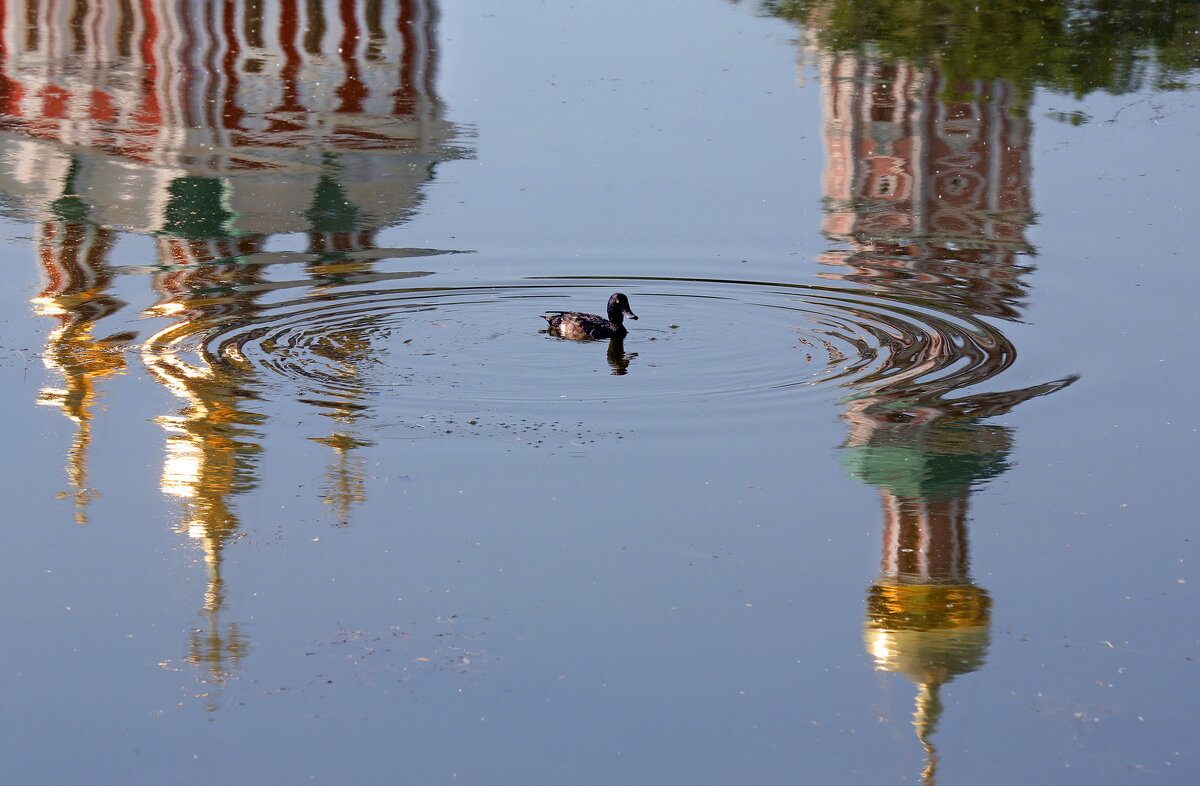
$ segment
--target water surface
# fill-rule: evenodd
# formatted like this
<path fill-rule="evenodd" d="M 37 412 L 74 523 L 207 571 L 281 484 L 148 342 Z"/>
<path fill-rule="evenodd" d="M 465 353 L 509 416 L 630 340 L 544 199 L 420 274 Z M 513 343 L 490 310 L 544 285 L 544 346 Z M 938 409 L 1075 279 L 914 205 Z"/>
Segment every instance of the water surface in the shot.
<path fill-rule="evenodd" d="M 5 430 L 3 765 L 15 782 L 785 783 L 1190 783 L 1196 779 L 1194 518 L 1185 504 L 1196 474 L 1196 423 L 1183 401 L 1196 384 L 1191 226 L 1197 25 L 1192 3 L 1124 3 L 1031 15 L 1013 3 L 970 12 L 936 3 L 647 3 L 637 10 L 519 3 L 478 13 L 422 0 L 388 3 L 59 5 L 28 1 L 1 14 L 0 236 L 7 256 L 0 338 Z M 545 333 L 544 310 L 598 311 L 619 290 L 640 316 L 623 342 L 571 342 Z"/>

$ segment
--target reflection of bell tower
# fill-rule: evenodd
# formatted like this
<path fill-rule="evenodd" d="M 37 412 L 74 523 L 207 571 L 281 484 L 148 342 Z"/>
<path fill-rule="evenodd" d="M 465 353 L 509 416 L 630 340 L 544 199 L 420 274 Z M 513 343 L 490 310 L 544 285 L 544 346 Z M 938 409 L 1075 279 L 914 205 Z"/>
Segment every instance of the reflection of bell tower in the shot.
<path fill-rule="evenodd" d="M 990 597 L 970 579 L 967 522 L 968 498 L 973 485 L 1003 470 L 1011 439 L 1007 430 L 954 418 L 949 407 L 942 413 L 925 412 L 929 420 L 900 418 L 894 423 L 876 419 L 876 412 L 856 412 L 852 405 L 845 418 L 854 425 L 844 455 L 851 473 L 880 488 L 884 519 L 882 574 L 869 591 L 864 632 L 866 646 L 879 670 L 901 673 L 920 686 L 913 723 L 926 755 L 925 782 L 933 783 L 938 759 L 931 739 L 942 712 L 940 686 L 983 665 L 988 644 Z"/>
<path fill-rule="evenodd" d="M 883 62 L 862 54 L 821 54 L 824 117 L 826 237 L 842 246 L 819 257 L 835 270 L 821 275 L 971 317 L 1018 318 L 1025 288 L 1020 257 L 1034 251 L 1024 239 L 1024 227 L 1032 221 L 1028 122 L 1011 111 L 1005 81 L 946 86 L 935 68 Z M 863 638 L 878 670 L 901 673 L 919 686 L 913 724 L 926 757 L 922 781 L 934 784 L 938 759 L 932 738 L 942 715 L 941 686 L 983 666 L 989 642 L 990 597 L 969 575 L 968 506 L 973 489 L 1007 470 L 1013 437 L 1009 429 L 984 422 L 1029 399 L 1057 391 L 1074 381 L 1072 377 L 1022 389 L 954 397 L 955 390 L 982 384 L 1010 366 L 1017 351 L 997 329 L 994 342 L 973 350 L 986 356 L 964 357 L 967 350 L 935 334 L 912 359 L 896 352 L 889 373 L 858 385 L 841 415 L 850 428 L 841 456 L 850 474 L 880 489 L 884 524 L 882 574 L 869 590 Z M 939 376 L 922 377 L 922 365 L 951 370 Z"/>
<path fill-rule="evenodd" d="M 32 300 L 38 314 L 56 319 L 59 325 L 48 335 L 44 356 L 46 364 L 61 374 L 65 386 L 60 389 L 45 387 L 39 393 L 39 403 L 58 406 L 77 426 L 68 456 L 67 471 L 76 505 L 76 522 L 83 525 L 87 520 L 85 506 L 92 493 L 87 486 L 86 458 L 91 439 L 91 422 L 98 400 L 96 381 L 125 370 L 124 344 L 133 339 L 132 335 L 116 334 L 101 338 L 91 335 L 96 323 L 119 310 L 125 304 L 107 292 L 113 276 L 107 264 L 107 256 L 115 240 L 114 232 L 86 223 L 86 206 L 70 194 L 71 169 L 64 178 L 68 194 L 52 201 L 53 215 L 39 224 L 37 235 L 38 254 L 45 281 L 42 291 Z"/>
<path fill-rule="evenodd" d="M 973 582 L 969 574 L 968 517 L 969 499 L 973 489 L 1006 471 L 1013 442 L 1011 430 L 984 420 L 1008 412 L 1026 400 L 1056 392 L 1075 381 L 1075 376 L 1023 389 L 946 399 L 939 392 L 872 394 L 849 401 L 841 417 L 851 426 L 841 457 L 849 474 L 879 488 L 884 524 L 881 576 L 868 592 L 864 632 L 866 645 L 879 670 L 902 673 L 919 686 L 914 725 L 927 757 L 924 781 L 933 784 L 938 758 L 931 739 L 942 713 L 940 686 L 983 665 L 989 640 L 989 594 Z M 948 394 L 955 384 L 952 378 L 946 384 Z"/>

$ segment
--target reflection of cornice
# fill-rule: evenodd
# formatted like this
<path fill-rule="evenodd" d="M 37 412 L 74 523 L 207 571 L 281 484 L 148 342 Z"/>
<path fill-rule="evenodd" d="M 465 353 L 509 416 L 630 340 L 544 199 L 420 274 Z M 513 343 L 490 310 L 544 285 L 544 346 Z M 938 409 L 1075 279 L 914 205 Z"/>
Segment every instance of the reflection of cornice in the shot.
<path fill-rule="evenodd" d="M 912 234 L 901 232 L 878 234 L 857 231 L 852 233 L 833 232 L 825 231 L 824 236 L 833 243 L 844 243 L 869 249 L 876 244 L 920 245 L 931 249 L 964 250 L 968 249 L 988 251 L 993 250 L 1024 254 L 1033 253 L 1034 247 L 1022 238 L 1010 239 L 995 237 L 981 237 L 976 235 L 934 234 Z M 845 206 L 841 207 L 831 206 L 831 210 L 852 210 L 852 207 Z"/>
<path fill-rule="evenodd" d="M 180 168 L 133 162 L 86 148 L 65 148 L 53 142 L 16 139 L 9 133 L 0 133 L 0 153 L 11 163 L 0 169 L 0 190 L 9 195 L 6 203 L 20 205 L 19 218 L 50 215 L 52 202 L 62 195 L 63 174 L 76 162 L 75 194 L 86 204 L 90 221 L 121 230 L 148 234 L 164 232 L 173 185 L 188 177 L 204 177 L 219 180 L 221 207 L 228 215 L 222 233 L 230 235 L 306 232 L 313 228 L 309 213 L 314 196 L 330 169 L 318 151 L 297 151 L 271 169 L 245 173 L 226 173 L 207 167 Z M 444 152 L 346 151 L 336 153 L 337 180 L 347 202 L 361 208 L 360 226 L 381 227 L 400 223 L 418 207 L 421 187 L 428 183 L 433 165 L 454 155 Z"/>

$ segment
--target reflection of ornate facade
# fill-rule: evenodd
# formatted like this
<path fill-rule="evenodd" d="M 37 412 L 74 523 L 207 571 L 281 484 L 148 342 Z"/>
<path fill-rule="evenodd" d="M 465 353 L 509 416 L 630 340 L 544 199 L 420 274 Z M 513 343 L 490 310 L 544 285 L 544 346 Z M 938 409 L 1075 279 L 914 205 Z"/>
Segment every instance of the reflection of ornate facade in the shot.
<path fill-rule="evenodd" d="M 1030 125 L 1010 110 L 1008 85 L 1002 80 L 968 85 L 954 101 L 940 98 L 946 87 L 936 69 L 882 63 L 863 56 L 846 54 L 821 56 L 826 167 L 824 186 L 827 208 L 824 230 L 830 239 L 850 245 L 848 250 L 832 251 L 821 257 L 823 263 L 851 268 L 828 275 L 968 307 L 974 314 L 1013 317 L 1023 290 L 1019 277 L 1026 269 L 1017 258 L 1033 251 L 1024 238 L 1024 229 L 1032 220 L 1030 189 Z"/>
<path fill-rule="evenodd" d="M 436 5 L 430 0 L 410 0 L 393 4 L 282 1 L 278 3 L 159 0 L 134 6 L 101 2 L 71 4 L 28 0 L 3 7 L 0 95 L 8 153 L 20 164 L 4 175 L 3 188 L 35 211 L 57 198 L 66 168 L 78 166 L 75 189 L 89 203 L 92 222 L 132 231 L 201 236 L 308 231 L 331 220 L 341 231 L 397 223 L 409 213 L 432 164 L 455 154 L 449 143 L 455 130 L 445 121 L 434 90 Z"/>
<path fill-rule="evenodd" d="M 153 376 L 186 402 L 179 413 L 157 419 L 168 433 L 161 489 L 181 501 L 180 530 L 201 543 L 208 571 L 204 627 L 193 630 L 186 659 L 204 671 L 207 683 L 222 683 L 250 646 L 236 624 L 223 624 L 222 549 L 240 530 L 233 497 L 255 486 L 261 450 L 255 372 L 232 345 L 209 351 L 201 339 L 233 321 L 255 319 L 263 294 L 288 287 L 330 286 L 418 275 L 373 269 L 381 260 L 434 252 L 378 247 L 376 233 L 413 215 L 437 163 L 464 155 L 435 91 L 437 0 L 355 3 L 326 0 L 233 1 L 149 0 L 137 4 L 85 1 L 19 0 L 0 7 L 0 210 L 38 224 L 39 257 L 47 284 L 35 302 L 39 313 L 58 319 L 45 356 L 65 379 L 64 389 L 41 393 L 79 425 L 67 464 L 81 523 L 88 496 L 85 461 L 97 381 L 122 369 L 135 342 Z M 332 434 L 313 438 L 333 451 L 327 492 L 339 518 L 364 497 L 364 479 L 352 422 L 363 405 L 347 400 L 334 408 Z M 146 340 L 128 330 L 97 339 L 92 332 L 126 305 L 108 292 L 117 275 L 149 274 L 158 301 L 140 314 L 171 321 Z M 124 233 L 152 236 L 156 259 L 118 268 L 113 265 Z M 337 350 L 349 377 L 371 347 L 348 334 Z M 300 234 L 307 242 L 303 251 L 268 251 L 271 235 Z M 267 270 L 280 261 L 299 272 L 289 280 L 271 280 Z"/>

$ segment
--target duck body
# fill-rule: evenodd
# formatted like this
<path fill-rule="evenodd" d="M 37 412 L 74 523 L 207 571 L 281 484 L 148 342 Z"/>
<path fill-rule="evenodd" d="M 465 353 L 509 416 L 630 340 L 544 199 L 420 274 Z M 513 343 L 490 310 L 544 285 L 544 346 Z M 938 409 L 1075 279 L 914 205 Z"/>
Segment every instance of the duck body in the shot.
<path fill-rule="evenodd" d="M 563 338 L 578 340 L 616 338 L 623 338 L 628 332 L 623 323 L 625 317 L 635 320 L 639 319 L 631 310 L 627 296 L 622 293 L 614 293 L 609 299 L 607 307 L 607 319 L 598 315 L 582 312 L 552 311 L 541 316 L 549 324 L 549 332 Z"/>

